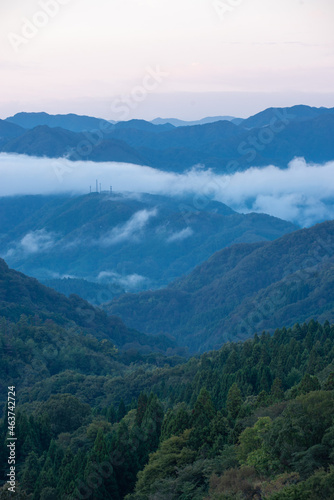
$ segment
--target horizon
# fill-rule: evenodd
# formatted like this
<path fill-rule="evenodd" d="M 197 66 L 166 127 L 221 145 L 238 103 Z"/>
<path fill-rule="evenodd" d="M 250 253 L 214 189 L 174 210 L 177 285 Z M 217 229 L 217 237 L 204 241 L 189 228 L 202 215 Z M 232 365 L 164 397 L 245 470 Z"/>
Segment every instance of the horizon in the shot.
<path fill-rule="evenodd" d="M 269 106 L 265 108 L 262 108 L 254 114 L 242 116 L 224 113 L 220 113 L 215 115 L 206 114 L 196 118 L 190 119 L 185 119 L 178 116 L 167 116 L 157 115 L 152 118 L 148 118 L 140 117 L 130 118 L 126 120 L 120 120 L 116 123 L 124 121 L 139 120 L 150 122 L 160 119 L 163 120 L 177 120 L 187 122 L 200 121 L 206 119 L 213 118 L 228 117 L 234 119 L 246 119 L 260 113 L 272 108 L 285 108 L 297 107 L 301 106 L 306 107 L 321 109 L 323 108 L 328 109 L 334 108 L 334 106 L 329 106 L 321 105 L 315 106 L 308 104 L 298 103 L 291 106 Z M 73 111 L 64 112 L 60 113 L 54 113 L 48 112 L 43 109 L 36 111 L 31 111 L 19 110 L 11 115 L 0 117 L 0 119 L 5 120 L 12 118 L 17 115 L 22 113 L 29 114 L 40 114 L 44 113 L 51 116 L 57 116 L 55 115 L 64 116 L 72 115 L 81 116 L 85 116 L 98 119 L 110 121 L 115 121 L 111 118 L 105 118 L 101 116 L 95 115 L 87 115 L 84 113 L 77 113 Z"/>
<path fill-rule="evenodd" d="M 0 76 L 2 83 L 0 102 L 0 116 L 10 116 L 21 110 L 44 110 L 51 114 L 61 114 L 70 109 L 75 113 L 118 121 L 140 117 L 149 120 L 156 116 L 176 116 L 184 120 L 195 120 L 199 116 L 232 115 L 241 118 L 252 115 L 269 106 L 287 107 L 296 102 L 306 102 L 312 106 L 334 106 L 334 39 L 332 27 L 334 5 L 331 0 L 319 0 L 315 3 L 298 0 L 251 0 L 183 0 L 182 4 L 175 0 L 156 2 L 149 0 L 124 0 L 120 2 L 99 1 L 99 10 L 88 0 L 19 0 L 0 6 L 0 35 L 3 49 L 0 59 Z"/>

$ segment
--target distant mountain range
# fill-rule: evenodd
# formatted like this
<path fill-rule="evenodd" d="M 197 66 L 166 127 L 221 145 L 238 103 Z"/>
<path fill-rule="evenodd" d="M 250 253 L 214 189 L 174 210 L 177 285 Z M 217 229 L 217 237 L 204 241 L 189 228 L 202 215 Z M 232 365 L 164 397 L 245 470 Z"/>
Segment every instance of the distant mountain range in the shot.
<path fill-rule="evenodd" d="M 105 158 L 111 157 L 113 161 L 126 162 L 138 164 L 144 164 L 144 161 L 133 148 L 126 143 L 115 139 L 111 139 L 102 142 L 92 147 L 87 140 L 87 136 L 73 132 L 60 128 L 51 128 L 45 125 L 41 125 L 31 129 L 27 130 L 21 135 L 17 137 L 11 137 L 2 148 L 2 152 L 25 154 L 33 156 L 58 158 L 61 157 L 67 157 L 74 160 L 78 159 L 100 161 L 105 161 Z M 88 150 L 89 154 L 85 155 Z M 82 156 L 81 152 L 85 153 Z"/>
<path fill-rule="evenodd" d="M 60 115 L 62 114 L 53 115 L 43 112 L 30 113 L 20 112 L 11 117 L 8 117 L 5 121 L 18 125 L 26 129 L 32 129 L 36 127 L 45 125 L 51 128 L 62 128 L 74 132 L 80 132 L 88 130 L 98 129 L 101 127 L 107 127 L 111 124 L 116 122 L 110 122 L 106 120 L 92 117 L 73 114 Z"/>
<path fill-rule="evenodd" d="M 200 125 L 226 120 L 237 124 L 241 123 L 243 119 L 230 116 L 223 116 L 207 117 L 199 120 L 187 121 L 174 118 L 157 118 L 149 122 L 142 120 L 131 120 L 127 122 L 117 122 L 113 120 L 106 120 L 92 117 L 73 114 L 53 115 L 43 112 L 28 113 L 26 112 L 20 112 L 11 117 L 8 117 L 5 121 L 18 125 L 25 129 L 31 129 L 41 125 L 46 125 L 52 128 L 61 128 L 76 132 L 80 132 L 101 129 L 110 127 L 110 124 L 121 124 L 126 127 L 130 124 L 137 123 L 137 127 L 140 122 L 143 124 L 146 123 L 146 128 L 152 130 L 154 128 L 149 126 L 150 123 L 154 125 L 169 125 L 171 129 L 173 127 Z"/>
<path fill-rule="evenodd" d="M 197 267 L 187 276 L 176 281 L 164 289 L 120 296 L 107 306 L 108 311 L 125 319 L 128 325 L 134 325 L 141 330 L 151 334 L 164 333 L 175 336 L 179 344 L 190 348 L 190 352 L 203 351 L 218 347 L 228 341 L 246 340 L 256 332 L 261 333 L 264 329 L 273 331 L 278 324 L 290 326 L 297 322 L 303 322 L 313 318 L 334 322 L 334 221 L 329 221 L 315 226 L 309 229 L 300 230 L 284 236 L 272 242 L 234 245 L 215 254 L 206 262 Z"/>
<path fill-rule="evenodd" d="M 10 139 L 18 137 L 24 134 L 25 130 L 21 127 L 12 123 L 10 123 L 4 120 L 0 120 L 0 147 L 8 142 Z"/>
<path fill-rule="evenodd" d="M 334 113 L 334 108 L 327 108 L 323 107 L 319 108 L 306 106 L 302 105 L 297 105 L 289 108 L 269 108 L 257 114 L 246 119 L 242 123 L 243 127 L 247 128 L 264 127 L 270 125 L 270 123 L 278 117 L 278 113 L 283 115 L 290 121 L 304 121 L 321 116 Z"/>
<path fill-rule="evenodd" d="M 166 196 L 103 194 L 92 193 L 84 196 L 21 196 L 0 198 L 0 240 L 1 254 L 12 267 L 44 281 L 52 279 L 52 286 L 65 293 L 78 293 L 96 303 L 105 302 L 125 290 L 136 291 L 163 286 L 191 270 L 219 250 L 234 243 L 243 242 L 249 243 L 272 240 L 296 229 L 294 224 L 263 214 L 238 214 L 222 203 L 208 200 L 203 210 L 197 210 L 192 197 L 170 198 Z M 96 281 L 104 290 L 92 284 L 78 280 Z"/>
<path fill-rule="evenodd" d="M 215 122 L 220 121 L 230 121 L 238 125 L 244 120 L 241 118 L 237 118 L 230 116 L 216 116 L 214 117 L 207 117 L 200 120 L 190 121 L 186 121 L 178 119 L 172 118 L 168 118 L 164 119 L 160 118 L 153 119 L 151 123 L 158 125 L 162 125 L 168 123 L 176 127 L 184 126 L 188 126 L 201 125 Z"/>
<path fill-rule="evenodd" d="M 233 120 L 229 117 L 206 118 L 194 124 L 184 123 L 170 119 L 155 119 L 153 123 L 142 120 L 131 120 L 127 122 L 111 123 L 100 119 L 74 115 L 48 115 L 44 113 L 20 113 L 5 120 L 0 120 L 0 152 L 52 157 L 66 157 L 73 160 L 110 161 L 127 162 L 154 167 L 162 170 L 181 172 L 197 164 L 202 164 L 219 172 L 233 172 L 246 169 L 252 166 L 262 166 L 273 164 L 283 168 L 295 157 L 302 156 L 309 162 L 322 162 L 334 160 L 334 108 L 313 108 L 301 105 L 288 108 L 270 108 L 245 120 Z"/>

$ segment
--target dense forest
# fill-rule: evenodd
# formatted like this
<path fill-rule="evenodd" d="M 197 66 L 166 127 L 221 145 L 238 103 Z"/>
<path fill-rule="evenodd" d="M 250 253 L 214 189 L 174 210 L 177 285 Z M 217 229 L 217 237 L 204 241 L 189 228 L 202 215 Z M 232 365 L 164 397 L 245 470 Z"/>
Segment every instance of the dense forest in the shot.
<path fill-rule="evenodd" d="M 76 295 L 65 296 L 16 271 L 11 270 L 0 258 L 0 479 L 0 499 L 12 498 L 5 480 L 8 471 L 8 421 L 7 388 L 16 387 L 16 495 L 18 499 L 39 500 L 105 500 L 197 500 L 288 499 L 301 500 L 334 499 L 334 325 L 329 321 L 300 321 L 288 329 L 278 321 L 276 330 L 256 329 L 259 333 L 247 339 L 243 334 L 238 342 L 225 342 L 219 349 L 188 357 L 186 348 L 180 347 L 172 336 L 144 334 L 127 327 L 119 317 L 108 315 Z M 316 273 L 314 289 L 317 293 L 317 319 L 323 310 L 332 311 L 331 270 L 331 223 L 324 223 L 310 230 L 300 231 L 269 243 L 236 246 L 215 255 L 191 274 L 174 283 L 170 288 L 196 294 L 203 303 L 210 294 L 230 304 L 238 298 L 231 286 L 227 295 L 228 283 L 237 283 L 240 290 L 259 294 L 267 275 L 280 280 L 298 261 L 309 283 L 313 283 L 309 273 Z M 307 306 L 307 293 L 289 301 Z M 213 268 L 221 276 L 214 280 L 212 274 Z M 252 262 L 263 263 L 250 267 L 248 256 Z M 196 343 L 196 330 L 192 340 Z"/>
<path fill-rule="evenodd" d="M 332 499 L 334 489 L 334 326 L 313 321 L 287 329 L 277 329 L 273 336 L 265 332 L 245 342 L 227 343 L 219 350 L 185 360 L 157 355 L 141 355 L 128 359 L 129 353 L 117 351 L 112 343 L 64 328 L 49 321 L 23 316 L 17 322 L 2 318 L 0 343 L 4 356 L 0 374 L 2 389 L 9 379 L 18 389 L 18 408 L 16 417 L 18 498 L 35 500 L 78 499 L 146 500 L 253 499 Z M 7 421 L 5 417 L 0 423 L 2 478 L 6 475 L 6 444 Z M 3 485 L 0 498 L 10 498 Z"/>

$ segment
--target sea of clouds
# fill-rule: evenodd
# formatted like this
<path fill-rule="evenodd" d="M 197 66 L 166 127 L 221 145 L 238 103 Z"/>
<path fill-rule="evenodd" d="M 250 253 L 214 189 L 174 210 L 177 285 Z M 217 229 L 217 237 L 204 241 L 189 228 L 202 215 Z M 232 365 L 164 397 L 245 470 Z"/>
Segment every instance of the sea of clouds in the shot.
<path fill-rule="evenodd" d="M 192 196 L 195 209 L 204 209 L 208 199 L 214 199 L 224 203 L 239 212 L 247 213 L 251 212 L 266 213 L 307 227 L 319 222 L 334 218 L 334 161 L 321 165 L 309 164 L 302 158 L 295 158 L 284 170 L 271 165 L 262 168 L 252 167 L 245 171 L 230 175 L 218 174 L 201 166 L 196 166 L 182 174 L 161 171 L 150 167 L 122 163 L 110 162 L 99 163 L 82 161 L 74 162 L 64 159 L 37 158 L 28 156 L 0 153 L 0 196 L 7 196 L 28 194 L 89 193 L 90 189 L 95 190 L 96 178 L 104 191 L 113 186 L 114 191 L 125 193 L 141 193 L 160 194 L 178 197 L 183 195 Z M 111 242 L 124 237 L 123 233 L 109 234 Z M 155 214 L 141 214 L 142 223 Z M 132 227 L 127 227 L 124 232 L 131 231 Z"/>

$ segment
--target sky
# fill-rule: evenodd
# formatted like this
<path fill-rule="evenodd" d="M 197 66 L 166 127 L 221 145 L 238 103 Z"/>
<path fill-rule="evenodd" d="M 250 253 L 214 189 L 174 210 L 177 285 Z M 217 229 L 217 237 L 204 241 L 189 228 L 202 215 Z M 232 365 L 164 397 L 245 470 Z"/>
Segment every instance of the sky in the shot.
<path fill-rule="evenodd" d="M 0 3 L 0 78 L 1 84 L 0 119 L 22 111 L 45 111 L 51 113 L 74 113 L 91 115 L 113 120 L 139 118 L 174 117 L 191 121 L 206 116 L 228 115 L 246 117 L 270 106 L 287 106 L 298 104 L 334 107 L 334 0 L 3 0 Z"/>
<path fill-rule="evenodd" d="M 136 196 L 141 193 L 160 194 L 180 199 L 186 194 L 188 204 L 190 198 L 196 211 L 205 210 L 212 199 L 222 202 L 238 212 L 245 213 L 255 212 L 264 213 L 290 221 L 302 227 L 308 227 L 316 223 L 334 218 L 334 187 L 333 178 L 334 160 L 323 165 L 307 164 L 303 158 L 295 158 L 285 170 L 271 165 L 263 168 L 252 167 L 245 171 L 229 175 L 218 175 L 209 170 L 197 167 L 181 174 L 160 171 L 151 167 L 112 162 L 98 163 L 83 161 L 72 162 L 65 159 L 36 158 L 22 155 L 0 153 L 0 196 L 11 195 L 65 193 L 88 194 L 91 186 L 95 191 L 95 178 L 101 184 L 102 190 L 108 190 L 111 184 L 115 193 L 128 193 L 128 196 Z M 120 233 L 116 231 L 111 234 L 110 238 L 115 241 L 121 240 L 125 234 L 144 224 L 155 213 L 146 213 L 131 221 Z M 184 202 L 180 201 L 180 211 L 184 213 Z"/>

